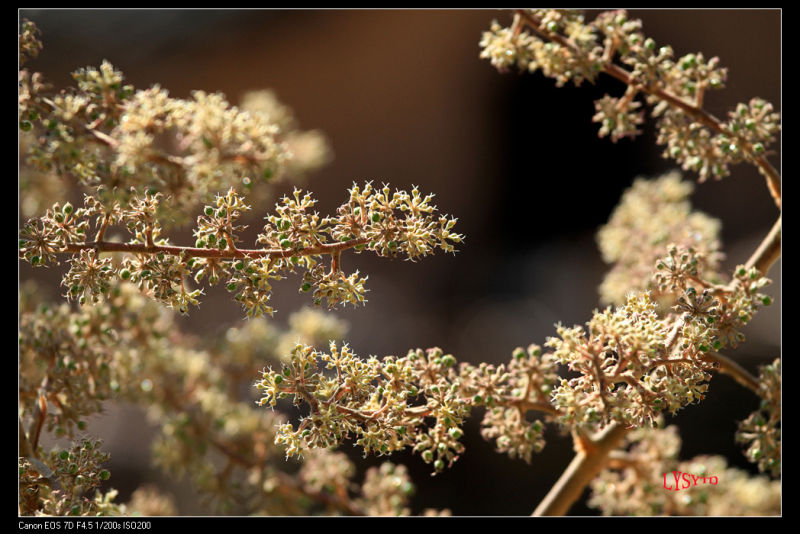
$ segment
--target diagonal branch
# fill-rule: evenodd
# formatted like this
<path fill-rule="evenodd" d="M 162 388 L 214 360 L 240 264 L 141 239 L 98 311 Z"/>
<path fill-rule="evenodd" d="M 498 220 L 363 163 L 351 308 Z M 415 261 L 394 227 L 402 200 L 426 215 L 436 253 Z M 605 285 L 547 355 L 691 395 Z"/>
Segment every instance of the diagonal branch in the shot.
<path fill-rule="evenodd" d="M 583 448 L 576 455 L 559 479 L 533 513 L 532 516 L 562 516 L 566 514 L 572 505 L 581 495 L 584 489 L 606 464 L 610 454 L 622 441 L 627 431 L 624 426 L 612 423 L 598 436 L 592 439 L 585 440 Z"/>
<path fill-rule="evenodd" d="M 723 122 L 705 110 L 692 104 L 656 85 L 640 85 L 627 70 L 611 62 L 610 58 L 603 62 L 601 68 L 603 72 L 627 85 L 666 102 L 672 106 L 678 108 L 715 132 L 739 139 L 742 148 L 749 156 L 755 165 L 766 179 L 768 189 L 778 208 L 781 208 L 781 178 L 779 173 L 764 155 L 757 155 L 750 143 L 725 127 Z M 567 48 L 577 55 L 581 53 L 572 41 L 562 35 L 543 29 L 541 22 L 536 16 L 526 10 L 518 9 L 515 13 L 515 21 L 519 19 L 543 38 L 556 43 Z M 521 23 L 517 28 L 521 28 Z"/>

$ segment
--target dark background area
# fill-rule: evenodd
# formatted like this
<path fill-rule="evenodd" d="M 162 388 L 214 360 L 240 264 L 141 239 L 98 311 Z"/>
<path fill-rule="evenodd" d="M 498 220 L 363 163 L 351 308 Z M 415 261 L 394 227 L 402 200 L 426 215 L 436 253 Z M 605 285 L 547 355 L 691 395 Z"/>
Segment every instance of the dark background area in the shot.
<path fill-rule="evenodd" d="M 303 184 L 315 193 L 321 214 L 330 212 L 344 200 L 351 183 L 368 180 L 435 193 L 439 209 L 460 218 L 456 229 L 468 237 L 455 256 L 438 254 L 414 263 L 347 254 L 345 268 L 368 274 L 368 305 L 331 312 L 350 322 L 349 344 L 361 356 L 405 353 L 409 348 L 439 346 L 462 361 L 504 363 L 515 347 L 543 342 L 555 332 L 554 323 L 583 324 L 599 305 L 597 288 L 606 270 L 595 243 L 595 234 L 636 176 L 655 177 L 677 166 L 662 158 L 651 120 L 639 138 L 615 143 L 597 137 L 593 101 L 607 93 L 618 96 L 625 88 L 613 79 L 560 88 L 540 74 L 499 73 L 479 56 L 479 40 L 493 19 L 510 25 L 510 13 L 492 10 L 255 10 L 31 10 L 20 12 L 40 27 L 45 49 L 30 65 L 58 88 L 72 85 L 71 71 L 109 59 L 137 89 L 158 83 L 177 97 L 187 97 L 193 89 L 224 92 L 234 104 L 247 90 L 269 88 L 293 109 L 302 129 L 321 129 L 331 144 L 335 159 Z M 721 119 L 738 103 L 760 95 L 781 111 L 781 12 L 777 10 L 631 10 L 658 45 L 671 44 L 677 56 L 699 51 L 729 67 L 727 88 L 706 94 L 706 109 Z M 529 515 L 572 458 L 571 440 L 551 431 L 546 449 L 529 464 L 498 454 L 479 435 L 480 413 L 466 425 L 466 452 L 451 470 L 433 478 L 420 458 L 403 453 L 389 459 L 408 465 L 418 490 L 412 504 L 414 514 L 426 507 L 450 508 L 454 515 Z M 696 208 L 722 219 L 726 267 L 744 263 L 779 215 L 756 168 L 742 163 L 724 181 L 699 184 L 693 199 Z M 756 397 L 724 375 L 713 379 L 707 400 L 670 420 L 681 426 L 684 459 L 699 454 L 723 454 L 734 464 L 753 471 L 732 439 L 737 423 L 759 405 Z M 90 431 L 103 437 L 112 458 L 110 469 L 122 503 L 140 483 L 162 478 L 149 463 L 148 439 L 152 434 L 141 412 L 123 406 L 90 423 Z M 746 332 L 749 341 L 731 355 L 751 371 L 781 354 L 780 261 L 771 272 L 776 303 L 756 316 Z M 187 331 L 220 333 L 244 320 L 242 311 L 222 287 L 208 288 L 201 306 L 180 322 Z M 297 291 L 299 279 L 275 283 L 276 322 L 284 322 L 290 313 L 311 302 Z M 182 485 L 162 484 L 176 492 L 182 514 L 203 514 Z M 362 470 L 379 462 L 345 446 Z M 252 216 L 250 229 L 256 232 L 270 205 Z M 60 272 L 50 272 L 52 297 L 58 299 Z M 20 266 L 20 281 L 35 275 L 25 264 Z M 578 504 L 570 512 L 589 515 L 597 512 Z M 770 161 L 780 170 L 779 143 Z M 275 196 L 291 191 L 293 184 L 283 183 Z"/>

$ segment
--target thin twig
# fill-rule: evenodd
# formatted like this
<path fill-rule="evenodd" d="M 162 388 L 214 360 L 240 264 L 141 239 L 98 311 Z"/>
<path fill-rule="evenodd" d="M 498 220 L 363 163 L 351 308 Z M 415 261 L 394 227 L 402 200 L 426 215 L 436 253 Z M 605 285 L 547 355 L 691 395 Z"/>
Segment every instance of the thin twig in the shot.
<path fill-rule="evenodd" d="M 361 238 L 343 242 L 317 245 L 300 249 L 215 249 L 164 245 L 110 242 L 99 242 L 73 243 L 67 244 L 65 248 L 55 253 L 74 253 L 83 250 L 95 250 L 99 252 L 121 252 L 141 254 L 163 254 L 183 256 L 187 258 L 195 257 L 206 258 L 256 258 L 273 257 L 282 258 L 296 256 L 302 256 L 328 254 L 334 254 L 369 242 L 370 238 Z"/>
<path fill-rule="evenodd" d="M 705 359 L 719 364 L 719 371 L 730 376 L 740 384 L 759 394 L 760 392 L 758 379 L 750 373 L 735 361 L 717 352 L 709 352 L 705 354 Z"/>
<path fill-rule="evenodd" d="M 747 268 L 755 267 L 763 276 L 781 255 L 781 218 L 780 216 L 768 234 L 750 257 L 746 263 Z"/>

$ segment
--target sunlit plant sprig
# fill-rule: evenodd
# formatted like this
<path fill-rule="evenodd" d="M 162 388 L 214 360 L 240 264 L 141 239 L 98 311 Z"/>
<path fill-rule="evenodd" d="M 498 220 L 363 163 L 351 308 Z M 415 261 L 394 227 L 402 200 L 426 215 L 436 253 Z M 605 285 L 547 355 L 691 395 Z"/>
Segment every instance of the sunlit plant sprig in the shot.
<path fill-rule="evenodd" d="M 765 177 L 776 204 L 780 207 L 780 175 L 766 158 L 769 146 L 780 129 L 780 117 L 769 102 L 759 98 L 738 104 L 725 120 L 720 120 L 702 108 L 706 91 L 723 88 L 728 73 L 715 56 L 707 60 L 702 53 L 691 53 L 676 58 L 672 47 L 660 45 L 643 34 L 641 21 L 631 19 L 624 10 L 602 12 L 593 22 L 586 22 L 581 11 L 553 9 L 516 9 L 510 28 L 494 22 L 481 40 L 482 56 L 503 72 L 514 66 L 526 72 L 540 71 L 561 86 L 570 81 L 577 85 L 585 81 L 594 82 L 601 73 L 611 76 L 627 85 L 622 97 L 604 96 L 595 103 L 596 114 L 591 119 L 601 125 L 598 135 L 616 140 L 636 136 L 644 119 L 643 101 L 651 107 L 651 114 L 657 121 L 659 144 L 666 145 L 663 155 L 680 163 L 683 169 L 698 172 L 700 182 L 710 178 L 719 179 L 729 174 L 729 166 L 744 161 L 753 163 Z"/>
<path fill-rule="evenodd" d="M 263 392 L 259 404 L 274 407 L 280 399 L 291 399 L 295 405 L 305 405 L 307 413 L 296 427 L 290 423 L 282 424 L 274 440 L 285 447 L 287 456 L 301 455 L 312 449 L 335 447 L 350 439 L 367 454 L 386 455 L 409 446 L 438 472 L 450 465 L 464 452 L 459 440 L 463 433 L 463 422 L 476 407 L 485 409 L 480 431 L 485 439 L 494 441 L 498 451 L 527 461 L 544 447 L 544 426 L 549 423 L 585 436 L 616 424 L 623 428 L 656 427 L 664 413 L 672 414 L 705 398 L 713 371 L 732 372 L 732 363 L 717 352 L 735 347 L 744 340 L 743 329 L 760 307 L 771 304 L 771 298 L 760 291 L 771 282 L 754 266 L 737 266 L 729 283 L 722 285 L 716 263 L 704 261 L 696 250 L 664 241 L 669 235 L 685 236 L 680 226 L 670 229 L 660 225 L 638 229 L 647 251 L 662 249 L 662 256 L 652 260 L 646 280 L 649 290 L 639 287 L 643 279 L 630 277 L 625 303 L 596 312 L 585 326 L 557 326 L 556 335 L 545 342 L 546 352 L 537 345 L 515 350 L 511 362 L 501 365 L 457 363 L 455 358 L 438 349 L 409 351 L 408 356 L 360 359 L 346 346 L 331 345 L 329 354 L 307 345 L 295 346 L 288 361 L 279 370 L 266 369 L 255 386 Z M 661 188 L 668 199 L 670 190 L 683 199 L 683 188 L 670 177 L 636 187 L 651 194 Z M 654 295 L 672 295 L 668 307 L 657 301 Z M 574 377 L 564 378 L 565 368 Z M 691 241 L 701 247 L 705 241 Z"/>
<path fill-rule="evenodd" d="M 111 278 L 116 277 L 136 283 L 143 292 L 166 305 L 182 312 L 198 304 L 202 290 L 188 287 L 188 279 L 216 284 L 224 280 L 226 287 L 242 305 L 249 318 L 275 312 L 269 304 L 272 280 L 283 278 L 286 272 L 305 271 L 300 291 L 312 292 L 315 305 L 361 304 L 365 301 L 365 279 L 357 272 L 345 274 L 342 268 L 342 253 L 352 248 L 357 253 L 368 251 L 387 257 L 403 256 L 413 261 L 430 254 L 437 249 L 452 253 L 464 237 L 452 231 L 457 219 L 438 214 L 431 195 L 423 196 L 415 186 L 410 192 L 389 189 L 388 185 L 376 190 L 369 181 L 363 187 L 353 184 L 348 200 L 337 209 L 336 215 L 323 217 L 313 209 L 316 201 L 311 194 L 297 189 L 278 203 L 274 214 L 266 216 L 266 224 L 257 239 L 260 249 L 240 249 L 239 234 L 245 227 L 235 223 L 250 208 L 233 188 L 218 196 L 213 204 L 206 205 L 194 231 L 196 241 L 193 247 L 172 246 L 167 238 L 161 237 L 160 208 L 164 201 L 162 193 L 132 193 L 126 205 L 106 202 L 99 196 L 86 195 L 84 208 L 74 209 L 71 204 L 56 204 L 41 217 L 28 221 L 20 232 L 19 255 L 36 267 L 56 262 L 59 254 L 69 254 L 71 267 L 63 281 L 68 297 L 84 302 L 97 300 L 107 291 Z M 107 241 L 104 237 L 109 227 L 123 223 L 131 236 L 127 243 Z M 87 230 L 92 219 L 97 230 L 94 240 L 87 239 Z M 106 253 L 127 253 L 126 258 L 116 262 Z M 320 264 L 327 255 L 330 267 Z"/>

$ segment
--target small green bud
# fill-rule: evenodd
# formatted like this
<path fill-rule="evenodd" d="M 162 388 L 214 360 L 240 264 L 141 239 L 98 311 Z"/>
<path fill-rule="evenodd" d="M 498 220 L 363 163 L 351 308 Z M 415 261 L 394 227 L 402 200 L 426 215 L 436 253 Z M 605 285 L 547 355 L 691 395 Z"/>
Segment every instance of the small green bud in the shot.
<path fill-rule="evenodd" d="M 454 439 L 460 439 L 460 438 L 463 434 L 463 433 L 460 428 L 454 427 L 448 430 L 449 435 Z"/>
<path fill-rule="evenodd" d="M 441 459 L 437 459 L 434 463 L 434 468 L 438 471 L 440 471 L 444 469 L 444 463 Z"/>
<path fill-rule="evenodd" d="M 111 475 L 109 471 L 104 469 L 100 471 L 99 475 L 102 481 L 103 480 L 107 480 L 109 479 Z"/>
<path fill-rule="evenodd" d="M 292 244 L 290 240 L 286 239 L 285 239 L 280 242 L 280 246 L 283 248 L 291 248 Z"/>
<path fill-rule="evenodd" d="M 304 292 L 308 292 L 311 288 L 312 287 L 310 283 L 305 283 L 301 286 L 301 290 Z"/>
<path fill-rule="evenodd" d="M 422 458 L 424 462 L 429 463 L 433 460 L 433 452 L 430 450 L 425 450 L 422 454 Z"/>
<path fill-rule="evenodd" d="M 204 211 L 205 215 L 210 216 L 208 217 L 213 216 L 215 210 L 214 209 L 212 206 L 206 206 Z"/>
<path fill-rule="evenodd" d="M 770 305 L 772 303 L 772 299 L 770 296 L 766 296 L 766 294 L 761 300 L 762 304 L 766 306 Z"/>
<path fill-rule="evenodd" d="M 62 450 L 59 454 L 60 459 L 65 460 L 69 457 L 69 451 L 66 450 Z"/>
<path fill-rule="evenodd" d="M 131 274 L 131 272 L 127 269 L 125 268 L 120 271 L 120 277 L 125 280 L 127 280 L 130 278 Z"/>
<path fill-rule="evenodd" d="M 67 469 L 68 473 L 72 474 L 76 474 L 78 472 L 79 468 L 77 464 L 75 463 L 70 463 L 67 467 Z"/>
<path fill-rule="evenodd" d="M 80 515 L 81 511 L 81 506 L 78 504 L 74 505 L 70 508 L 70 514 L 73 515 Z"/>
<path fill-rule="evenodd" d="M 224 238 L 220 238 L 218 244 L 218 248 L 221 250 L 225 249 L 227 246 L 227 240 Z"/>
<path fill-rule="evenodd" d="M 212 234 L 210 234 L 207 239 L 208 243 L 213 246 L 217 241 L 217 239 L 216 235 Z"/>

